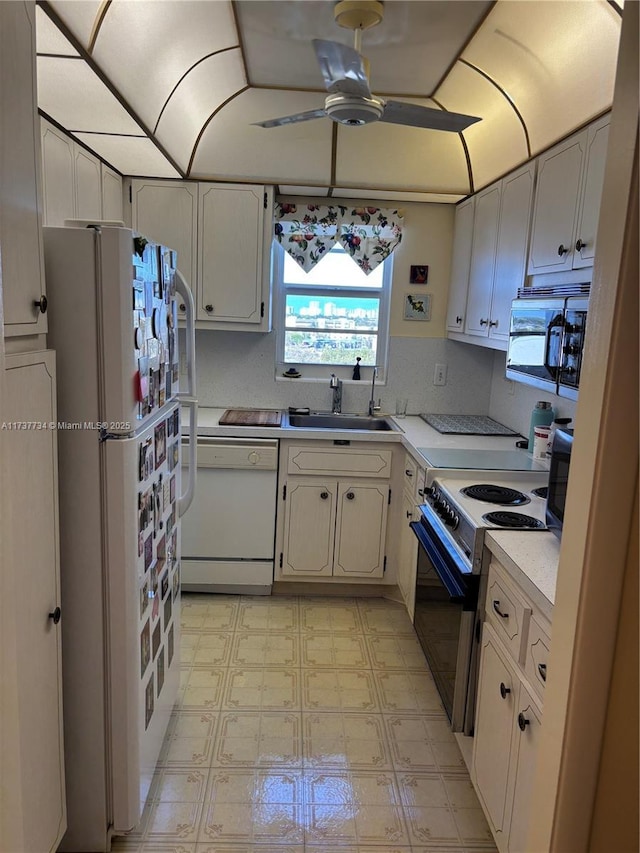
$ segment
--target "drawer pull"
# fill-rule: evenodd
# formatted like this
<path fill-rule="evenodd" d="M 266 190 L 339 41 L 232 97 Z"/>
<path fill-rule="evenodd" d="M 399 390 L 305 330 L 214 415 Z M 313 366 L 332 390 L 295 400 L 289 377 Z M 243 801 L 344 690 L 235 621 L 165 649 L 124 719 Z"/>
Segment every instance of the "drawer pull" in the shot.
<path fill-rule="evenodd" d="M 500 684 L 500 694 L 502 698 L 502 699 L 506 699 L 507 695 L 511 693 L 511 689 L 506 687 L 506 686 L 502 681 Z"/>
<path fill-rule="evenodd" d="M 411 519 L 413 515 L 413 513 L 407 509 L 406 514 L 407 519 Z"/>
<path fill-rule="evenodd" d="M 413 472 L 409 469 L 407 469 L 406 468 L 405 473 L 406 476 L 411 478 L 413 476 Z"/>
<path fill-rule="evenodd" d="M 525 717 L 523 712 L 518 713 L 518 725 L 521 731 L 524 732 L 526 727 L 530 724 L 530 721 Z"/>
<path fill-rule="evenodd" d="M 539 663 L 537 666 L 540 677 L 543 682 L 546 682 L 547 672 L 547 665 L 543 663 Z"/>
<path fill-rule="evenodd" d="M 503 619 L 509 618 L 509 614 L 501 611 L 500 608 L 500 600 L 494 600 L 492 601 L 494 611 Z"/>

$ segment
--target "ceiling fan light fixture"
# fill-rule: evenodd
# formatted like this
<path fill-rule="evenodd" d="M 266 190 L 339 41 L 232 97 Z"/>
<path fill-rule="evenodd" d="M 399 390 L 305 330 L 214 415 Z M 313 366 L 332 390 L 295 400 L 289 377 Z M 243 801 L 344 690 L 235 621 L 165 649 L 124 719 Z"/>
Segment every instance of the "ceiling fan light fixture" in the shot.
<path fill-rule="evenodd" d="M 361 126 L 379 120 L 383 113 L 385 104 L 380 98 L 367 98 L 337 93 L 333 95 L 328 96 L 325 102 L 325 111 L 332 120 L 347 126 Z"/>
<path fill-rule="evenodd" d="M 334 7 L 334 16 L 336 23 L 345 28 L 356 30 L 365 30 L 378 25 L 383 20 L 384 10 L 382 0 L 338 0 Z"/>

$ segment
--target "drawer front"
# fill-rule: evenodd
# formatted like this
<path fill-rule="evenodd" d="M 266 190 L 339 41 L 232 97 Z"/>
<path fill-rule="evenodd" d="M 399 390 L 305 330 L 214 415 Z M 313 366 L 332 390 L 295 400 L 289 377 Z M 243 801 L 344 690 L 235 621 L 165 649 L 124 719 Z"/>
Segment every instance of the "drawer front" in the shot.
<path fill-rule="evenodd" d="M 517 662 L 522 664 L 531 614 L 531 610 L 502 573 L 495 568 L 495 564 L 491 563 L 489 573 L 486 603 L 486 617 Z"/>
<path fill-rule="evenodd" d="M 392 451 L 388 450 L 341 448 L 310 448 L 298 446 L 289 447 L 287 469 L 288 474 L 323 475 L 371 477 L 386 479 L 390 477 L 391 469 Z"/>
<path fill-rule="evenodd" d="M 524 668 L 527 678 L 541 698 L 544 693 L 547 675 L 547 664 L 550 652 L 550 634 L 536 618 L 532 617 L 530 624 L 526 648 Z"/>

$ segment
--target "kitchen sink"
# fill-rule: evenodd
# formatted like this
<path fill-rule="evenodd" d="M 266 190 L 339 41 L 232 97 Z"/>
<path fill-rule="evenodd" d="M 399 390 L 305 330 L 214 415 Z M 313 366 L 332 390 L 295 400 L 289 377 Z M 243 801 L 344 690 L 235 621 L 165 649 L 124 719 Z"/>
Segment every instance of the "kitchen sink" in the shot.
<path fill-rule="evenodd" d="M 312 412 L 308 414 L 287 414 L 288 425 L 293 428 L 327 429 L 336 430 L 392 431 L 398 431 L 397 427 L 388 418 L 372 416 L 361 414 L 340 414 L 317 412 Z"/>

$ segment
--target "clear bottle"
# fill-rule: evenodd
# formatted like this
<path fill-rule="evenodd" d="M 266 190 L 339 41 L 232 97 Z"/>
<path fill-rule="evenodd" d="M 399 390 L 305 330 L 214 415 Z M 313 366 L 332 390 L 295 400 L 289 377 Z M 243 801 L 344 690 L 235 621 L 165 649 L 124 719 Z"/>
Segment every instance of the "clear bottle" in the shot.
<path fill-rule="evenodd" d="M 547 455 L 550 456 L 553 444 L 554 437 L 555 433 L 558 428 L 565 428 L 572 421 L 572 417 L 564 417 L 560 418 L 557 418 L 552 422 L 549 437 L 547 451 Z"/>
<path fill-rule="evenodd" d="M 555 416 L 554 410 L 549 402 L 545 401 L 537 401 L 532 411 L 528 443 L 528 451 L 532 454 L 534 446 L 534 431 L 536 426 L 551 426 Z"/>

